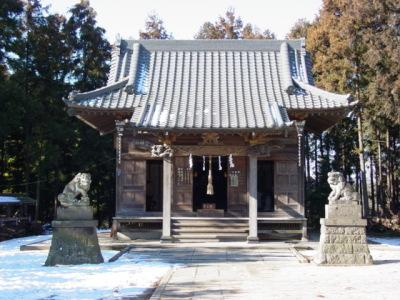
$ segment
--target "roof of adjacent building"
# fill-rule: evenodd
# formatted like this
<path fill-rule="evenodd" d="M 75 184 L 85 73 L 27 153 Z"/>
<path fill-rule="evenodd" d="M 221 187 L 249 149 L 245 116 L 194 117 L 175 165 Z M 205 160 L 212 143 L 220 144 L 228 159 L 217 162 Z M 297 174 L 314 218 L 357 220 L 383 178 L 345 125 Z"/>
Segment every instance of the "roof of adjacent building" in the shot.
<path fill-rule="evenodd" d="M 247 129 L 284 127 L 289 124 L 288 111 L 297 110 L 324 110 L 348 107 L 351 97 L 328 92 L 315 87 L 311 71 L 311 60 L 305 49 L 305 40 L 192 40 L 188 41 L 170 40 L 121 40 L 113 46 L 111 66 L 107 86 L 90 92 L 74 94 L 66 101 L 69 107 L 109 110 L 132 110 L 131 122 L 134 127 L 164 129 L 170 128 L 187 129 L 213 129 L 218 128 Z"/>
<path fill-rule="evenodd" d="M 36 202 L 36 200 L 27 196 L 23 195 L 4 194 L 0 194 L 0 205 L 12 205 L 27 204 L 34 205 Z"/>

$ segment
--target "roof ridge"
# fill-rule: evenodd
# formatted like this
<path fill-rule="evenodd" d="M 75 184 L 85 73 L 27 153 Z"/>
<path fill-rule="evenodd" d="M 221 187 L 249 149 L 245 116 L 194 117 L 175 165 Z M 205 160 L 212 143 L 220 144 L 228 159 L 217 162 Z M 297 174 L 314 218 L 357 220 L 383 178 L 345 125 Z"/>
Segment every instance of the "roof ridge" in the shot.
<path fill-rule="evenodd" d="M 133 50 L 131 54 L 131 59 L 128 77 L 129 77 L 127 84 L 125 87 L 125 91 L 129 94 L 133 94 L 134 92 L 134 87 L 136 76 L 140 51 L 140 44 L 138 43 L 134 43 L 133 48 Z"/>
<path fill-rule="evenodd" d="M 310 84 L 304 82 L 292 76 L 292 80 L 301 88 L 317 96 L 328 97 L 335 97 L 339 100 L 346 101 L 346 105 L 347 103 L 348 105 L 352 98 L 351 94 L 340 94 L 327 91 Z"/>
<path fill-rule="evenodd" d="M 71 92 L 68 98 L 69 99 L 65 99 L 65 102 L 69 102 L 78 101 L 82 99 L 85 99 L 85 97 L 95 97 L 99 94 L 103 94 L 102 93 L 111 91 L 115 89 L 120 88 L 125 85 L 126 81 L 127 83 L 130 77 L 126 77 L 121 80 L 110 85 L 105 86 L 91 91 L 85 92 L 80 93 L 76 91 Z"/>
<path fill-rule="evenodd" d="M 229 39 L 207 39 L 195 40 L 197 39 L 189 40 L 151 40 L 130 39 L 120 40 L 116 42 L 115 46 L 123 45 L 131 51 L 136 43 L 151 51 L 163 50 L 164 51 L 183 51 L 187 50 L 194 51 L 225 51 L 229 50 L 234 51 L 261 51 L 265 50 L 276 51 L 280 51 L 280 44 L 285 43 L 298 50 L 304 49 L 304 39 L 286 39 L 282 40 L 266 39 L 243 39 L 239 40 Z"/>

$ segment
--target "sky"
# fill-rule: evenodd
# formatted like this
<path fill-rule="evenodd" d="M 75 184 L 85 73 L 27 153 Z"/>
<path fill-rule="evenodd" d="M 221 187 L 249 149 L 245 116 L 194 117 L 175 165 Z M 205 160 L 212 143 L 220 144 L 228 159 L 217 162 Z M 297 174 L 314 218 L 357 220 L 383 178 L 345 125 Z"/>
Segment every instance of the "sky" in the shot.
<path fill-rule="evenodd" d="M 175 39 L 192 39 L 204 22 L 209 21 L 213 22 L 229 8 L 233 7 L 244 23 L 250 22 L 262 31 L 269 29 L 276 34 L 278 39 L 283 39 L 297 20 L 303 18 L 312 22 L 322 5 L 322 0 L 139 0 L 90 0 L 91 5 L 97 13 L 98 24 L 106 30 L 106 36 L 110 42 L 114 42 L 118 34 L 123 38 L 138 38 L 139 30 L 143 30 L 146 17 L 151 13 L 156 12 L 164 22 L 164 25 L 168 32 L 172 34 Z M 78 0 L 42 0 L 42 5 L 51 5 L 50 12 L 65 14 Z"/>

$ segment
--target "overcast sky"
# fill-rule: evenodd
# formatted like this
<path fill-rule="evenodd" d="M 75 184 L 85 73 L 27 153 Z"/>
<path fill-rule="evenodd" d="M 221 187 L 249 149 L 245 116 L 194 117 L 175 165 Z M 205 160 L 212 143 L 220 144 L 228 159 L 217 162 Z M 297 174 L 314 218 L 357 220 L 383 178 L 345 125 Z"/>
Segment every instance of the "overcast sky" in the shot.
<path fill-rule="evenodd" d="M 241 17 L 244 23 L 249 22 L 257 26 L 260 30 L 269 29 L 276 34 L 278 39 L 283 39 L 298 18 L 305 18 L 310 21 L 314 19 L 322 4 L 322 0 L 139 0 L 90 0 L 91 4 L 97 12 L 97 20 L 100 26 L 106 29 L 108 39 L 113 43 L 118 33 L 124 38 L 137 38 L 139 30 L 144 28 L 145 19 L 149 13 L 156 12 L 162 19 L 168 32 L 172 33 L 175 39 L 192 39 L 205 21 L 214 21 L 230 7 L 235 8 L 236 14 Z M 42 0 L 43 5 L 51 5 L 50 11 L 65 14 L 78 0 Z"/>

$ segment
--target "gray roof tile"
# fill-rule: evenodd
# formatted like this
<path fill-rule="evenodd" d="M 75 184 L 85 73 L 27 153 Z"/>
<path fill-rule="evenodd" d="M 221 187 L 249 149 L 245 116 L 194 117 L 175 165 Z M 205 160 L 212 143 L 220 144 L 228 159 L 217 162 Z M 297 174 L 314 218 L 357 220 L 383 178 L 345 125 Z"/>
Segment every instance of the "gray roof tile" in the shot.
<path fill-rule="evenodd" d="M 275 40 L 197 40 L 191 41 L 155 40 L 133 41 L 122 40 L 113 47 L 111 67 L 107 86 L 90 92 L 77 94 L 66 102 L 70 106 L 106 109 L 131 109 L 133 113 L 131 120 L 134 126 L 146 128 L 172 128 L 191 129 L 236 128 L 247 129 L 282 127 L 289 121 L 287 110 L 319 110 L 349 106 L 349 95 L 339 95 L 322 90 L 313 86 L 310 58 L 304 47 L 304 40 L 279 41 Z"/>

